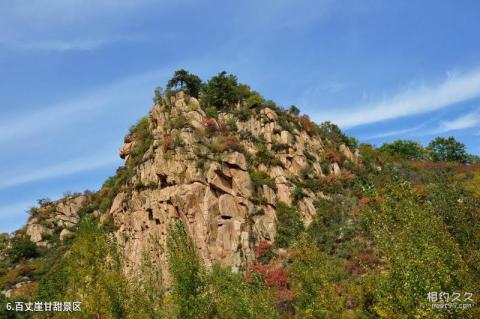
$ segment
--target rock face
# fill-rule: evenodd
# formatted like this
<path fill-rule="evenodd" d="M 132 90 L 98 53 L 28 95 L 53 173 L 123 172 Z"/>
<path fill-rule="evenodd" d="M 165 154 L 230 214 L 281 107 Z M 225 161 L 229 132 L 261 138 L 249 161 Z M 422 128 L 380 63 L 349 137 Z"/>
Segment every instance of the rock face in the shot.
<path fill-rule="evenodd" d="M 73 228 L 78 224 L 80 217 L 78 214 L 79 210 L 85 205 L 88 200 L 88 196 L 84 195 L 78 195 L 74 196 L 68 196 L 59 201 L 46 203 L 39 208 L 35 210 L 33 217 L 28 221 L 25 234 L 35 243 L 40 246 L 48 245 L 44 238 L 60 231 L 60 238 L 66 238 L 69 231 L 68 228 Z"/>
<path fill-rule="evenodd" d="M 276 233 L 276 204 L 279 200 L 292 205 L 291 194 L 295 187 L 291 180 L 300 178 L 318 180 L 326 174 L 319 163 L 324 161 L 324 141 L 296 128 L 288 130 L 283 126 L 276 111 L 268 108 L 257 110 L 245 121 L 236 121 L 235 135 L 242 137 L 235 140 L 222 131 L 225 124 L 232 121 L 232 114 L 220 113 L 218 119 L 208 118 L 199 106 L 199 102 L 194 98 L 188 98 L 182 92 L 155 105 L 149 113 L 150 130 L 153 141 L 128 183 L 132 186 L 150 185 L 150 187 L 132 187 L 117 194 L 109 212 L 117 228 L 115 235 L 126 259 L 126 272 L 139 268 L 145 252 L 155 251 L 158 265 L 162 268 L 168 283 L 167 250 L 166 244 L 169 227 L 179 220 L 185 225 L 197 248 L 199 255 L 208 268 L 215 263 L 231 266 L 234 271 L 243 270 L 254 258 L 253 247 L 260 241 L 274 241 Z M 306 224 L 312 221 L 315 211 L 313 203 L 319 193 L 306 192 L 305 196 L 296 204 Z M 260 139 L 269 153 L 275 154 L 271 164 L 260 161 L 249 163 L 246 155 L 255 156 L 259 149 L 255 144 Z M 251 171 L 264 171 L 275 185 L 264 185 L 255 190 L 252 186 Z M 127 137 L 119 155 L 128 162 L 135 142 L 132 137 Z M 69 209 L 70 213 L 55 218 L 55 222 L 74 223 L 75 209 Z M 39 239 L 45 230 L 31 228 L 32 238 Z M 330 168 L 337 177 L 342 174 L 338 163 L 332 163 Z M 213 155 L 213 145 L 232 145 Z M 340 151 L 353 160 L 355 155 L 344 145 Z M 174 124 L 186 118 L 189 124 L 179 127 Z M 210 143 L 205 146 L 205 135 Z M 211 137 L 209 131 L 216 131 Z M 254 198 L 263 198 L 260 202 Z"/>

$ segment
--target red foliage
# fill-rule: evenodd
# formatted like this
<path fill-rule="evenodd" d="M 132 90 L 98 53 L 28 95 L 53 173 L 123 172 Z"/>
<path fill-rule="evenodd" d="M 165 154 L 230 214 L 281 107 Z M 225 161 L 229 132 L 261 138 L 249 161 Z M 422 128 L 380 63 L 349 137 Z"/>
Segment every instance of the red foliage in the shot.
<path fill-rule="evenodd" d="M 373 265 L 377 263 L 378 263 L 378 259 L 373 253 L 369 252 L 364 252 L 366 253 L 362 253 L 360 256 L 361 261 L 365 264 Z"/>
<path fill-rule="evenodd" d="M 348 262 L 345 267 L 346 271 L 352 274 L 357 275 L 365 273 L 366 271 L 360 264 L 358 261 L 353 259 Z"/>
<path fill-rule="evenodd" d="M 329 160 L 331 162 L 341 163 L 345 161 L 346 159 L 345 155 L 335 150 L 330 149 L 326 149 L 325 152 L 325 158 Z"/>
<path fill-rule="evenodd" d="M 333 183 L 337 182 L 337 177 L 334 175 L 329 175 L 327 176 L 326 176 L 322 179 L 327 183 Z"/>
<path fill-rule="evenodd" d="M 384 198 L 383 196 L 363 196 L 359 201 L 359 208 L 363 208 L 363 207 L 375 202 L 382 203 L 383 203 L 385 199 Z"/>
<path fill-rule="evenodd" d="M 223 133 L 227 133 L 228 132 L 228 128 L 225 122 L 221 120 L 217 120 L 218 129 Z"/>
<path fill-rule="evenodd" d="M 318 129 L 317 125 L 311 121 L 308 115 L 305 114 L 300 116 L 299 115 L 298 119 L 301 124 L 302 127 L 311 135 L 317 131 Z"/>
<path fill-rule="evenodd" d="M 255 249 L 255 257 L 258 259 L 265 257 L 267 255 L 272 252 L 272 245 L 270 242 L 266 241 L 260 241 Z"/>
<path fill-rule="evenodd" d="M 22 266 L 21 266 L 18 272 L 19 276 L 27 276 L 31 274 L 34 270 L 33 268 L 28 265 L 24 265 Z"/>
<path fill-rule="evenodd" d="M 263 275 L 266 273 L 266 267 L 264 265 L 256 263 L 255 263 L 250 266 L 250 268 L 251 272 L 256 273 Z"/>
<path fill-rule="evenodd" d="M 342 179 L 346 181 L 350 181 L 354 179 L 357 176 L 354 173 L 349 170 L 345 169 L 342 169 L 341 172 L 342 172 L 341 175 Z"/>
<path fill-rule="evenodd" d="M 203 119 L 203 123 L 205 126 L 217 129 L 219 128 L 219 126 L 216 119 L 208 117 L 206 117 Z"/>
<path fill-rule="evenodd" d="M 469 165 L 461 163 L 455 162 L 449 162 L 441 161 L 435 162 L 428 160 L 410 160 L 411 165 L 417 168 L 427 170 L 444 170 L 449 168 L 464 172 L 469 172 L 474 171 L 478 169 L 478 165 Z"/>
<path fill-rule="evenodd" d="M 272 260 L 266 265 L 255 263 L 250 266 L 250 271 L 246 278 L 247 281 L 251 281 L 253 276 L 258 276 L 266 285 L 275 289 L 278 301 L 282 301 L 292 300 L 293 296 L 291 291 L 288 286 L 290 282 L 290 279 L 286 271 L 279 263 L 274 260 Z"/>
<path fill-rule="evenodd" d="M 288 284 L 289 284 L 290 280 L 284 268 L 279 268 L 274 270 L 268 271 L 265 277 L 265 283 L 267 286 L 274 287 L 278 289 L 282 289 L 287 288 Z"/>
<path fill-rule="evenodd" d="M 228 136 L 224 138 L 223 141 L 229 149 L 239 144 L 239 141 L 237 137 L 233 136 Z"/>
<path fill-rule="evenodd" d="M 168 150 L 173 150 L 175 148 L 173 139 L 171 135 L 167 134 L 163 136 L 163 146 L 165 151 Z"/>
<path fill-rule="evenodd" d="M 340 296 L 342 294 L 343 290 L 343 289 L 340 285 L 336 284 L 334 286 L 334 291 L 337 296 Z"/>

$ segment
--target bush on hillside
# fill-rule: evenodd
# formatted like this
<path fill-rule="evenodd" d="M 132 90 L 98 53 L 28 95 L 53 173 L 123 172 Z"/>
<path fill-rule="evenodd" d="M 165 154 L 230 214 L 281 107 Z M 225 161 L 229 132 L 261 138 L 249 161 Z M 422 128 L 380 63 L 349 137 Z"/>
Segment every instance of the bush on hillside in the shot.
<path fill-rule="evenodd" d="M 255 170 L 250 172 L 250 176 L 252 183 L 252 188 L 255 190 L 260 187 L 264 185 L 268 186 L 272 189 L 276 189 L 276 185 L 274 179 L 271 178 L 266 172 L 257 170 Z"/>
<path fill-rule="evenodd" d="M 468 156 L 466 152 L 465 145 L 457 140 L 453 137 L 444 138 L 442 137 L 437 137 L 436 139 L 429 143 L 428 148 L 430 152 L 430 156 L 433 161 L 455 161 L 463 163 L 467 162 Z"/>
<path fill-rule="evenodd" d="M 34 258 L 39 256 L 39 252 L 36 244 L 32 242 L 29 238 L 23 237 L 16 237 L 11 240 L 11 246 L 7 250 L 6 254 L 10 258 L 13 263 L 17 262 L 22 259 Z"/>
<path fill-rule="evenodd" d="M 418 160 L 426 158 L 426 152 L 422 145 L 416 141 L 404 140 L 397 140 L 391 143 L 384 143 L 378 150 L 394 156 L 399 156 L 408 159 L 413 159 Z"/>
<path fill-rule="evenodd" d="M 321 123 L 319 127 L 321 136 L 322 138 L 326 139 L 335 144 L 345 143 L 348 147 L 353 149 L 358 147 L 358 142 L 354 137 L 349 137 L 342 132 L 338 126 L 328 121 Z"/>
<path fill-rule="evenodd" d="M 279 247 L 289 247 L 292 243 L 296 241 L 301 233 L 304 229 L 304 225 L 300 214 L 296 208 L 288 205 L 283 202 L 276 202 L 277 222 L 276 226 L 277 232 L 275 240 L 275 244 Z"/>

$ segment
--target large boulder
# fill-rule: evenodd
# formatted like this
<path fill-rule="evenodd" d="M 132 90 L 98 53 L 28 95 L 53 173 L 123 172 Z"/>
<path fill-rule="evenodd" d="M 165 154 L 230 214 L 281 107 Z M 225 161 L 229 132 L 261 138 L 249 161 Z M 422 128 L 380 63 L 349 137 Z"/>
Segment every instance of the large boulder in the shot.
<path fill-rule="evenodd" d="M 26 235 L 29 236 L 32 242 L 37 243 L 41 242 L 43 239 L 44 235 L 49 235 L 53 234 L 53 230 L 41 224 L 37 224 L 36 223 L 32 224 L 28 224 L 27 227 L 26 231 Z"/>

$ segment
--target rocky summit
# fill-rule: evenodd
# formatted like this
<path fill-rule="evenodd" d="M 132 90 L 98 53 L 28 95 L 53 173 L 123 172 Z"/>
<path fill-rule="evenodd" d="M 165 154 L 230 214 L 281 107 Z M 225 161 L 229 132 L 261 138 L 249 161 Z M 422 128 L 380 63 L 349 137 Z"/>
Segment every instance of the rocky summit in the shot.
<path fill-rule="evenodd" d="M 358 150 L 353 152 L 344 143 L 337 146 L 343 156 L 342 160 L 329 162 L 322 168 L 320 164 L 326 159 L 325 145 L 320 136 L 310 135 L 300 128 L 289 129 L 283 126 L 281 121 L 293 120 L 293 116 L 285 112 L 279 121 L 279 113 L 271 108 L 253 109 L 250 118 L 240 122 L 232 113 L 219 113 L 217 119 L 206 115 L 197 99 L 179 92 L 173 96 L 154 105 L 148 117 L 148 129 L 152 136 L 151 144 L 128 182 L 132 187 L 117 194 L 109 212 L 118 228 L 115 233 L 118 243 L 128 258 L 127 267 L 135 268 L 140 263 L 143 251 L 149 248 L 149 238 L 157 238 L 162 251 L 166 252 L 167 233 L 171 224 L 179 219 L 185 225 L 203 262 L 208 266 L 218 263 L 231 267 L 235 271 L 245 269 L 254 259 L 254 244 L 260 241 L 274 242 L 276 234 L 276 205 L 279 201 L 292 205 L 291 195 L 297 185 L 307 179 L 318 179 L 332 174 L 341 178 L 343 161 L 359 162 Z M 326 197 L 323 193 L 306 190 L 303 197 L 295 202 L 306 226 L 311 222 L 315 214 L 314 201 L 319 197 Z M 128 135 L 119 155 L 128 163 L 133 149 L 138 142 L 134 134 Z M 166 254 L 159 255 L 159 265 L 167 270 Z M 252 183 L 252 179 L 258 179 L 260 175 L 262 180 Z M 174 126 L 179 122 L 183 123 L 181 127 Z"/>

